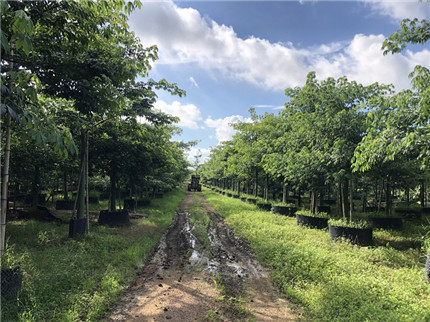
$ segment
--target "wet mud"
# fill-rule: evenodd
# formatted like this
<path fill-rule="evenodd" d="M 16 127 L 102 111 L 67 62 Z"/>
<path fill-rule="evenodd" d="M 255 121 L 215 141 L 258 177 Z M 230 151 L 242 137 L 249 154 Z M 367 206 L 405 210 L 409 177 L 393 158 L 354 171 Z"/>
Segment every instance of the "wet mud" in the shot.
<path fill-rule="evenodd" d="M 290 321 L 300 319 L 297 314 L 292 313 L 286 300 L 281 298 L 270 282 L 269 274 L 258 262 L 253 255 L 248 244 L 236 235 L 233 231 L 206 201 L 201 193 L 189 191 L 171 226 L 161 239 L 153 254 L 136 281 L 124 294 L 122 298 L 115 306 L 105 321 L 201 321 L 205 320 L 224 321 Z M 210 243 L 209 249 L 201 247 L 193 233 L 193 228 L 190 223 L 189 207 L 196 200 L 191 196 L 196 193 L 210 220 L 207 230 Z M 246 313 L 239 315 L 226 304 L 226 299 L 241 299 L 241 304 Z"/>

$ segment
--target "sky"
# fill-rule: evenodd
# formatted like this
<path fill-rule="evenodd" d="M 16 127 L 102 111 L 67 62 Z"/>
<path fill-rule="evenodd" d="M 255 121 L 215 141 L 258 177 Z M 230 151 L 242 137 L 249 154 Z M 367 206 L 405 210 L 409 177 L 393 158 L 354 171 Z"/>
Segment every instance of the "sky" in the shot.
<path fill-rule="evenodd" d="M 158 100 L 154 108 L 181 118 L 177 126 L 182 129 L 182 134 L 173 139 L 184 141 L 200 140 L 189 152 L 189 161 L 195 161 L 194 155 L 201 153 L 200 163 L 208 156 L 210 148 L 232 138 L 234 131 L 230 124 L 240 121 L 250 121 L 249 109 L 254 107 L 258 114 L 278 112 L 287 100 L 284 89 L 304 85 L 308 72 L 315 71 L 318 79 L 347 76 L 348 80 L 368 85 L 375 82 L 394 85 L 397 91 L 411 87 L 408 75 L 417 64 L 430 68 L 430 44 L 410 46 L 400 54 L 383 56 L 381 48 L 383 40 L 397 30 L 403 18 L 430 19 L 430 2 L 410 0 L 317 1 L 225 1 L 199 1 L 143 0 L 142 8 L 131 15 L 129 24 L 144 46 L 158 45 L 158 58 L 148 76 L 155 80 L 165 79 L 178 85 L 188 93 L 182 98 L 158 91 Z"/>

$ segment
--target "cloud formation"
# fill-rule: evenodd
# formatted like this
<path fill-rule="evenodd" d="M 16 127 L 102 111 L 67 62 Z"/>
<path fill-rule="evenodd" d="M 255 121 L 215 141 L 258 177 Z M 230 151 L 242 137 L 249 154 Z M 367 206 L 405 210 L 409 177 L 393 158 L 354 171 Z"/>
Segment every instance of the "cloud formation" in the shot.
<path fill-rule="evenodd" d="M 247 118 L 240 115 L 231 115 L 233 116 L 228 116 L 224 118 L 214 119 L 210 117 L 205 120 L 205 125 L 210 128 L 214 128 L 216 133 L 216 138 L 218 139 L 218 143 L 231 140 L 233 136 L 236 132 L 231 125 L 238 122 L 252 122 L 251 118 Z"/>
<path fill-rule="evenodd" d="M 180 118 L 180 122 L 176 125 L 183 127 L 191 129 L 198 129 L 200 128 L 198 124 L 199 121 L 202 120 L 201 113 L 199 108 L 193 104 L 186 104 L 184 105 L 178 101 L 175 100 L 171 105 L 161 100 L 159 100 L 154 104 L 154 108 L 163 112 Z"/>
<path fill-rule="evenodd" d="M 370 4 L 374 12 L 378 14 L 388 16 L 397 21 L 407 18 L 411 19 L 415 18 L 422 19 L 428 19 L 430 16 L 430 9 L 428 4 L 425 0 L 421 3 L 416 0 L 389 1 L 376 0 L 361 0 Z"/>
<path fill-rule="evenodd" d="M 330 43 L 311 48 L 299 49 L 290 43 L 272 43 L 267 40 L 251 36 L 245 39 L 239 38 L 232 27 L 219 24 L 213 20 L 201 16 L 197 10 L 190 8 L 180 8 L 170 1 L 161 3 L 144 3 L 144 9 L 132 17 L 131 26 L 140 37 L 144 45 L 157 44 L 159 48 L 160 64 L 171 64 L 194 63 L 207 71 L 215 70 L 232 79 L 247 82 L 263 89 L 275 91 L 283 90 L 287 87 L 303 85 L 307 72 L 316 71 L 319 79 L 346 75 L 351 80 L 355 80 L 367 85 L 375 82 L 384 83 L 394 83 L 397 90 L 409 87 L 408 75 L 417 63 L 430 67 L 430 52 L 427 48 L 415 53 L 407 50 L 401 54 L 383 56 L 381 48 L 385 35 L 357 35 L 347 43 Z M 366 0 L 374 10 L 394 18 L 406 15 L 419 16 L 420 7 L 409 2 L 405 3 Z M 425 9 L 429 8 L 429 3 L 423 3 Z M 190 78 L 192 84 L 194 79 Z"/>
<path fill-rule="evenodd" d="M 199 165 L 205 162 L 208 158 L 210 153 L 210 149 L 207 148 L 191 147 L 190 150 L 185 153 L 188 161 L 192 164 L 194 164 L 196 161 L 196 156 L 202 155 L 198 158 Z"/>

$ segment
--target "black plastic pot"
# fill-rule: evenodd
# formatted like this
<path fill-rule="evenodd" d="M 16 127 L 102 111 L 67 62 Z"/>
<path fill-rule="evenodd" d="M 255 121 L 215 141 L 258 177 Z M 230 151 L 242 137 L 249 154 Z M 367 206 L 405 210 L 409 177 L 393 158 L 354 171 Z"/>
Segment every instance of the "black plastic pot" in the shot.
<path fill-rule="evenodd" d="M 327 228 L 328 224 L 328 218 L 325 218 L 310 216 L 296 214 L 296 216 L 297 224 L 313 228 L 322 229 Z"/>
<path fill-rule="evenodd" d="M 408 219 L 420 219 L 421 217 L 421 209 L 395 209 L 395 212 L 401 215 L 403 218 Z"/>
<path fill-rule="evenodd" d="M 240 197 L 240 200 L 244 202 L 248 201 L 247 200 L 247 198 L 245 197 Z"/>
<path fill-rule="evenodd" d="M 99 202 L 99 197 L 93 196 L 89 196 L 89 203 L 94 204 L 98 204 Z"/>
<path fill-rule="evenodd" d="M 69 237 L 72 238 L 76 237 L 85 233 L 86 229 L 86 226 L 87 222 L 86 218 L 82 218 L 78 219 L 76 218 L 72 218 L 69 223 Z"/>
<path fill-rule="evenodd" d="M 328 214 L 331 214 L 331 207 L 329 206 L 317 206 L 317 212 L 324 212 Z"/>
<path fill-rule="evenodd" d="M 363 246 L 368 246 L 373 244 L 373 228 L 355 228 L 339 226 L 333 226 L 329 225 L 329 231 L 331 239 L 335 239 L 341 237 L 347 238 L 352 243 Z"/>
<path fill-rule="evenodd" d="M 136 206 L 138 207 L 142 207 L 150 205 L 151 201 L 150 199 L 138 199 L 136 202 Z"/>
<path fill-rule="evenodd" d="M 271 210 L 272 206 L 270 203 L 257 203 L 257 207 L 262 210 L 269 211 Z"/>
<path fill-rule="evenodd" d="M 232 194 L 231 193 L 227 193 L 228 198 L 229 197 L 232 197 Z"/>
<path fill-rule="evenodd" d="M 403 225 L 403 221 L 402 218 L 394 217 L 370 217 L 369 216 L 368 221 L 374 228 L 396 229 L 401 229 Z"/>
<path fill-rule="evenodd" d="M 334 205 L 336 204 L 336 200 L 332 199 L 325 199 L 327 200 L 323 200 L 322 203 L 325 204 L 330 205 Z"/>
<path fill-rule="evenodd" d="M 124 208 L 128 210 L 135 210 L 136 206 L 136 201 L 132 199 L 124 199 Z"/>
<path fill-rule="evenodd" d="M 22 272 L 19 266 L 13 268 L 7 269 L 1 269 L 1 296 L 7 299 L 11 299 L 16 298 L 18 291 L 21 289 L 23 276 Z"/>
<path fill-rule="evenodd" d="M 282 206 L 273 206 L 272 211 L 274 213 L 275 213 L 288 216 L 294 216 L 297 210 L 297 208 L 296 207 Z"/>
<path fill-rule="evenodd" d="M 252 204 L 256 204 L 257 203 L 257 199 L 253 198 L 247 198 L 247 202 Z"/>
<path fill-rule="evenodd" d="M 238 199 L 239 197 L 239 195 L 232 195 L 233 198 Z"/>
<path fill-rule="evenodd" d="M 425 277 L 428 282 L 430 282 L 430 254 L 427 254 L 427 258 L 425 266 Z"/>
<path fill-rule="evenodd" d="M 369 207 L 365 207 L 365 212 L 376 212 L 378 211 L 378 207 L 370 206 Z M 385 208 L 384 207 L 380 207 L 379 210 L 380 211 L 385 211 Z"/>
<path fill-rule="evenodd" d="M 130 224 L 129 214 L 128 210 L 116 211 L 112 211 L 102 210 L 104 211 L 100 211 L 98 222 L 100 225 L 117 226 L 121 226 Z"/>
<path fill-rule="evenodd" d="M 73 210 L 75 201 L 73 200 L 57 200 L 56 203 L 56 210 Z"/>
<path fill-rule="evenodd" d="M 425 214 L 430 214 L 430 207 L 426 207 L 422 208 L 422 213 Z"/>

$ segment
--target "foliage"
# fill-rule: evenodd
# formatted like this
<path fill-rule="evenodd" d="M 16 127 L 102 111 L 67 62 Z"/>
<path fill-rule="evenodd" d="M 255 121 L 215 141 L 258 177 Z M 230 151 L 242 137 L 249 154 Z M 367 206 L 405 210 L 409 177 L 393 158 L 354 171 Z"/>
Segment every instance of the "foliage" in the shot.
<path fill-rule="evenodd" d="M 369 224 L 365 221 L 359 220 L 350 221 L 342 219 L 330 219 L 328 222 L 328 224 L 332 226 L 336 226 L 352 228 L 356 228 L 361 229 L 370 228 Z"/>
<path fill-rule="evenodd" d="M 313 213 L 308 210 L 299 210 L 295 213 L 297 214 L 307 216 L 311 216 L 321 218 L 329 218 L 329 215 L 327 213 L 323 212 L 319 212 Z"/>

